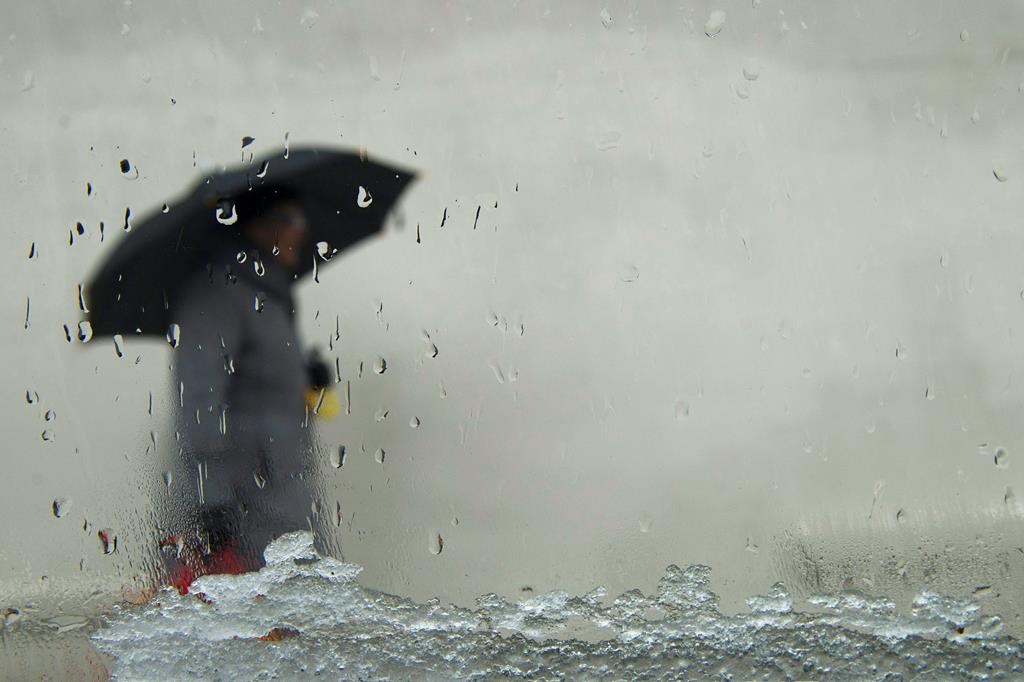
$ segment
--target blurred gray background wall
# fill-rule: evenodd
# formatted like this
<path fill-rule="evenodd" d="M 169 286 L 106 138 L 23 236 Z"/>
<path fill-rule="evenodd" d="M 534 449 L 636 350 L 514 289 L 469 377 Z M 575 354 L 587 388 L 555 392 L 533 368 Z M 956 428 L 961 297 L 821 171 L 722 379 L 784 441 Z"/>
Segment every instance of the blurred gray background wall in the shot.
<path fill-rule="evenodd" d="M 170 426 L 169 345 L 127 338 L 120 358 L 109 340 L 67 341 L 80 319 L 77 288 L 121 234 L 127 207 L 136 219 L 183 191 L 202 170 L 242 161 L 241 137 L 253 136 L 256 155 L 290 143 L 352 146 L 423 172 L 386 236 L 345 255 L 300 288 L 302 335 L 335 358 L 351 388 L 350 413 L 319 423 L 325 511 L 343 519 L 324 536 L 333 551 L 364 567 L 364 583 L 402 594 L 466 602 L 484 592 L 650 588 L 668 564 L 707 563 L 729 609 L 781 578 L 799 593 L 844 586 L 905 596 L 925 585 L 963 592 L 994 583 L 1002 611 L 1013 610 L 1020 583 L 1019 515 L 1024 297 L 1020 184 L 1024 176 L 1022 3 L 767 0 L 750 2 L 352 2 L 5 2 L 0 10 L 0 137 L 6 295 L 0 299 L 4 430 L 0 580 L 8 603 L 40 590 L 121 589 L 149 571 L 154 505 L 166 497 L 161 464 L 177 450 Z M 119 549 L 105 556 L 96 531 L 115 531 Z M 329 453 L 344 444 L 349 456 L 340 470 L 329 466 Z"/>

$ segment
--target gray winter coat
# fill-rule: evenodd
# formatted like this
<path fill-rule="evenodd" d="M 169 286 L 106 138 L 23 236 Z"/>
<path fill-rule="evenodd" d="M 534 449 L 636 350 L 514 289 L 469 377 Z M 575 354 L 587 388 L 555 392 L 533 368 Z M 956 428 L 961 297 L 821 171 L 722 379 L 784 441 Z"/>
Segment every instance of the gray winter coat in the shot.
<path fill-rule="evenodd" d="M 229 509 L 241 519 L 239 531 L 258 553 L 269 540 L 283 532 L 309 527 L 311 495 L 302 473 L 309 457 L 304 394 L 308 379 L 305 359 L 295 325 L 291 288 L 294 278 L 267 258 L 261 262 L 263 274 L 257 274 L 260 260 L 252 250 L 244 263 L 238 263 L 239 244 L 226 244 L 214 260 L 214 265 L 195 274 L 176 295 L 172 315 L 181 330 L 174 363 L 184 461 L 198 509 Z"/>

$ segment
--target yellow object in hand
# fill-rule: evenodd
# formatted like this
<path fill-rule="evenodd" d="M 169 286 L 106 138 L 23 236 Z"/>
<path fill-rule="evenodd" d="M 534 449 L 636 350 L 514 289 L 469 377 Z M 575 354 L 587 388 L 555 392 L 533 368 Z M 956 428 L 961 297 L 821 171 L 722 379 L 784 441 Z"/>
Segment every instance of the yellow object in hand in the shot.
<path fill-rule="evenodd" d="M 310 387 L 305 390 L 305 403 L 310 410 L 319 417 L 330 419 L 338 414 L 340 407 L 340 402 L 336 393 L 325 387 L 316 388 Z"/>

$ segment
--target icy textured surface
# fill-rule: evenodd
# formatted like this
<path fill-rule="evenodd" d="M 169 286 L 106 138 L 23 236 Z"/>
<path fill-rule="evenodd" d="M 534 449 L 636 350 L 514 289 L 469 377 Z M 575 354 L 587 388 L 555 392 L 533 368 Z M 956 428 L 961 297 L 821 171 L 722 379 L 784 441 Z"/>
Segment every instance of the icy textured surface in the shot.
<path fill-rule="evenodd" d="M 316 555 L 309 532 L 285 535 L 266 549 L 267 566 L 258 573 L 236 576 L 207 576 L 193 586 L 204 598 L 164 590 L 147 606 L 120 609 L 93 638 L 99 648 L 115 657 L 114 679 L 285 679 L 318 675 L 328 679 L 681 679 L 963 679 L 1020 679 L 1024 674 L 1024 644 L 1003 634 L 999 619 L 980 616 L 976 603 L 923 592 L 908 613 L 900 613 L 890 601 L 849 593 L 814 598 L 815 613 L 798 613 L 782 585 L 747 601 L 752 613 L 725 617 L 718 610 L 707 566 L 669 567 L 653 596 L 630 591 L 609 601 L 601 589 L 578 598 L 554 591 L 515 604 L 493 594 L 479 597 L 475 610 L 417 602 L 365 589 L 355 581 L 360 567 Z M 278 641 L 265 641 L 273 631 Z"/>

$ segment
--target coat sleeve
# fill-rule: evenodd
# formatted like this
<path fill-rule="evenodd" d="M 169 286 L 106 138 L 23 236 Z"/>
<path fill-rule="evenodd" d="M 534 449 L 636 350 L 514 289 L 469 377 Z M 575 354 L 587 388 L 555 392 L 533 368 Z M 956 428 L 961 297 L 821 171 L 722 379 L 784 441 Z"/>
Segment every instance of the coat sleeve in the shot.
<path fill-rule="evenodd" d="M 192 454 L 205 457 L 224 453 L 228 448 L 226 433 L 226 420 L 230 418 L 232 379 L 235 361 L 241 351 L 244 338 L 244 321 L 242 305 L 229 286 L 202 278 L 185 287 L 178 298 L 173 316 L 180 328 L 180 337 L 175 360 L 175 389 L 181 411 L 181 430 L 185 440 L 183 444 Z"/>

